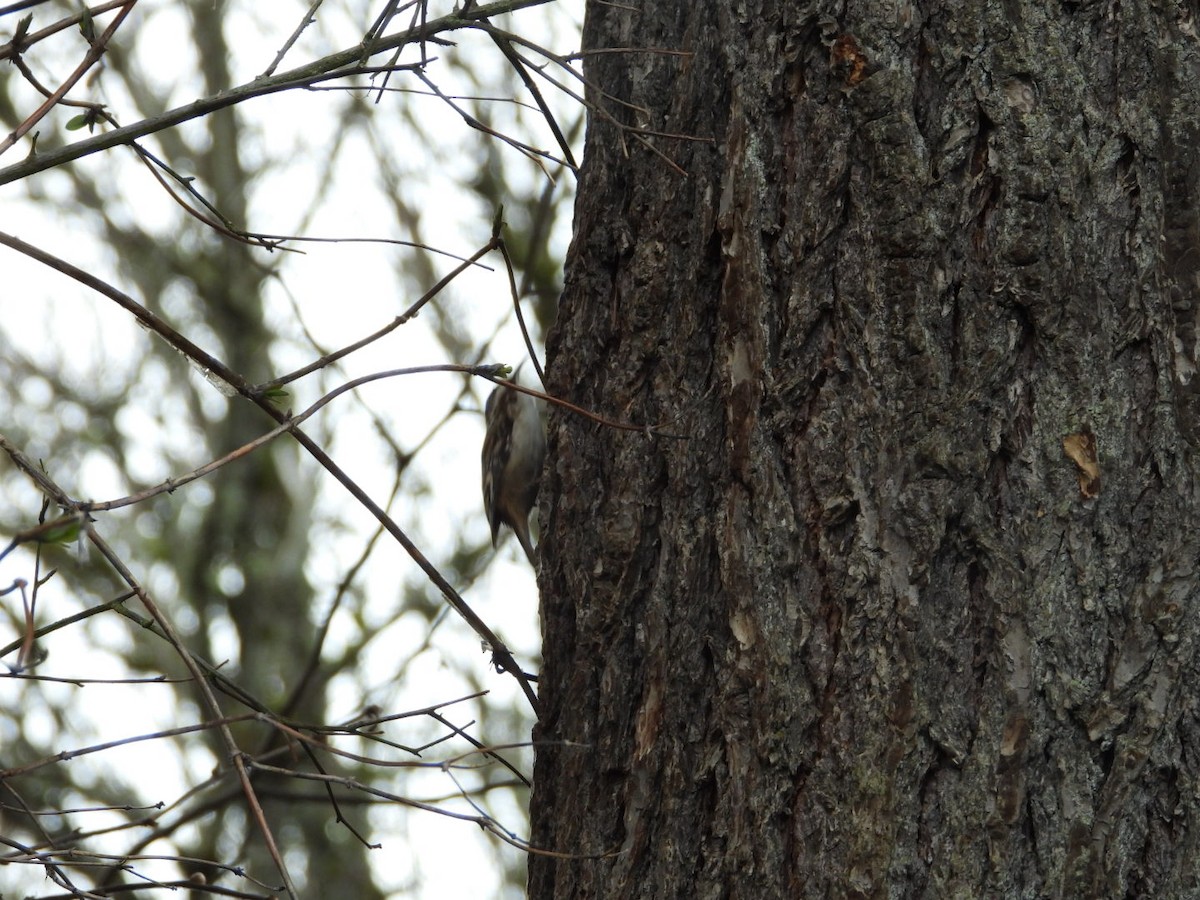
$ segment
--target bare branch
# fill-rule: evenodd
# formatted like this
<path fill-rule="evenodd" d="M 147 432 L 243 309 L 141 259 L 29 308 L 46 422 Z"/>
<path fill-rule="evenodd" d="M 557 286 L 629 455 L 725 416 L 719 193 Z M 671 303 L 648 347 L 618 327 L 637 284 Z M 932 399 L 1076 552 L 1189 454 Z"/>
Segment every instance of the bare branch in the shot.
<path fill-rule="evenodd" d="M 427 23 L 422 27 L 379 39 L 369 45 L 365 42 L 280 74 L 255 80 L 133 124 L 47 152 L 37 154 L 21 162 L 0 170 L 0 186 L 104 150 L 125 144 L 170 127 L 255 98 L 286 90 L 305 87 L 330 79 L 360 74 L 365 71 L 363 54 L 381 52 L 427 40 L 440 34 L 470 27 L 493 16 L 545 4 L 551 0 L 501 0 L 484 6 L 472 7 L 464 13 L 445 16 Z"/>

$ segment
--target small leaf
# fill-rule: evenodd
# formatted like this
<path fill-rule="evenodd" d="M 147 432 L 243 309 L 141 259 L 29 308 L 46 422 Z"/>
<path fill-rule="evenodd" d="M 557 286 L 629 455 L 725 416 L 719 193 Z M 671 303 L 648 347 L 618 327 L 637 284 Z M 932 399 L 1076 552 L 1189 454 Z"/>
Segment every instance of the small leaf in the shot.
<path fill-rule="evenodd" d="M 23 48 L 24 40 L 27 34 L 32 21 L 33 16 L 32 11 L 19 20 L 11 42 L 13 47 L 19 52 Z"/>
<path fill-rule="evenodd" d="M 83 520 L 78 514 L 46 524 L 35 539 L 38 543 L 54 543 L 67 544 L 73 542 L 78 538 Z"/>
<path fill-rule="evenodd" d="M 289 391 L 278 387 L 267 390 L 264 394 L 263 397 L 272 403 L 277 405 L 286 399 L 290 397 Z"/>
<path fill-rule="evenodd" d="M 478 367 L 478 374 L 490 378 L 508 378 L 512 373 L 512 367 L 506 364 L 500 363 L 483 365 Z"/>
<path fill-rule="evenodd" d="M 79 26 L 81 33 L 90 44 L 94 42 L 96 37 L 95 28 L 90 9 L 85 5 L 82 11 Z"/>
<path fill-rule="evenodd" d="M 74 117 L 67 122 L 66 127 L 67 131 L 72 131 L 79 130 L 90 125 L 89 117 L 85 112 Z"/>

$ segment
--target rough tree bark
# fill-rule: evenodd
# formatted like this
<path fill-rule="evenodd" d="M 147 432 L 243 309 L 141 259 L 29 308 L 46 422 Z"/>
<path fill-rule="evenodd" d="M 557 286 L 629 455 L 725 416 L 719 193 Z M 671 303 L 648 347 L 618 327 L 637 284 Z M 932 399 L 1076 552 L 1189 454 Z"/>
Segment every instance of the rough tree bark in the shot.
<path fill-rule="evenodd" d="M 686 178 L 600 116 L 590 121 L 565 293 L 549 353 L 550 390 L 605 415 L 686 434 L 686 441 L 619 432 L 555 410 L 542 504 L 543 704 L 532 810 L 535 844 L 588 859 L 530 858 L 530 897 L 1190 897 L 1200 888 L 1198 673 L 1197 314 L 1200 53 L 1190 4 L 992 0 L 844 4 L 723 1 L 588 5 L 584 49 L 635 48 L 587 57 L 590 83 L 628 106 L 592 96 L 626 124 L 705 140 L 650 139 L 686 171 Z"/>

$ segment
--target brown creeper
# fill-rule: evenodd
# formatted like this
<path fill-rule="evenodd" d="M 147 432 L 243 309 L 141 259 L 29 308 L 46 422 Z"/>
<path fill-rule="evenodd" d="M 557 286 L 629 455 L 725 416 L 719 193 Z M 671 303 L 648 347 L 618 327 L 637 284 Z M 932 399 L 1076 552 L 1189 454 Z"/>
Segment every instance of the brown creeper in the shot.
<path fill-rule="evenodd" d="M 535 565 L 535 552 L 529 536 L 529 515 L 536 501 L 546 445 L 537 402 L 530 396 L 506 387 L 496 387 L 488 398 L 485 406 L 486 432 L 482 453 L 482 486 L 485 512 L 491 529 L 494 548 L 497 542 L 500 525 L 507 524 L 515 533 L 531 564 Z"/>

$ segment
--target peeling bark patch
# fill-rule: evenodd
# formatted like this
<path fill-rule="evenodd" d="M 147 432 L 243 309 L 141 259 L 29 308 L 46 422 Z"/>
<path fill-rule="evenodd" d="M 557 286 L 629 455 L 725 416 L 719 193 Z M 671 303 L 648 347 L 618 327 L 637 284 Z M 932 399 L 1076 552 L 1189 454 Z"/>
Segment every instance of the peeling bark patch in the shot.
<path fill-rule="evenodd" d="M 1024 753 L 1029 737 L 1029 723 L 1027 717 L 1019 713 L 1015 713 L 1010 715 L 1005 724 L 1000 746 L 1000 753 L 1002 758 L 1010 758 Z"/>
<path fill-rule="evenodd" d="M 831 67 L 845 72 L 845 85 L 852 88 L 857 85 L 867 76 L 867 59 L 853 34 L 843 34 L 834 39 L 830 53 L 830 63 Z"/>
<path fill-rule="evenodd" d="M 731 468 L 748 481 L 751 452 L 751 444 L 757 422 L 757 412 L 762 375 L 761 364 L 751 360 L 751 349 L 746 340 L 739 336 L 734 338 L 734 347 L 729 362 L 731 385 L 729 425 L 732 447 Z"/>
<path fill-rule="evenodd" d="M 737 611 L 730 617 L 730 626 L 731 632 L 743 651 L 747 650 L 755 644 L 755 629 L 752 621 L 748 615 L 742 611 Z"/>
<path fill-rule="evenodd" d="M 660 730 L 662 715 L 662 690 L 661 681 L 654 677 L 647 686 L 646 693 L 635 723 L 635 742 L 633 758 L 639 760 L 646 758 L 651 752 Z"/>
<path fill-rule="evenodd" d="M 1003 89 L 1006 101 L 1010 107 L 1026 115 L 1032 113 L 1037 103 L 1037 95 L 1033 84 L 1025 77 L 1015 76 L 1006 80 L 1003 85 Z"/>
<path fill-rule="evenodd" d="M 1065 436 L 1062 442 L 1064 453 L 1077 466 L 1080 492 L 1084 498 L 1094 498 L 1099 494 L 1101 486 L 1100 468 L 1098 461 L 1095 436 L 1089 431 L 1083 431 Z"/>

